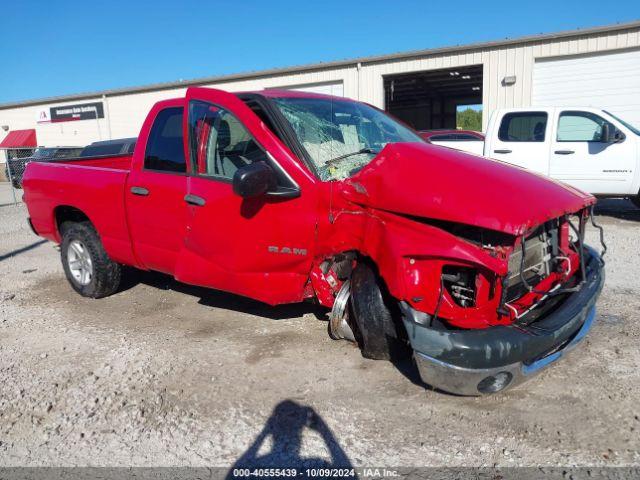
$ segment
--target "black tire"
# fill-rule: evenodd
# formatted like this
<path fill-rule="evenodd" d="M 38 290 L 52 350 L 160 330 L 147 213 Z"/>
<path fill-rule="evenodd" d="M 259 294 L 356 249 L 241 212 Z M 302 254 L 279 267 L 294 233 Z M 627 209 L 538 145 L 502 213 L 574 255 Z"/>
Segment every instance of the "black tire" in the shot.
<path fill-rule="evenodd" d="M 406 343 L 402 339 L 402 326 L 397 324 L 394 320 L 394 313 L 397 313 L 397 306 L 394 300 L 389 296 L 381 279 L 373 269 L 365 263 L 359 263 L 354 270 L 351 279 L 351 308 L 356 328 L 354 333 L 362 354 L 366 358 L 381 360 L 399 360 L 407 355 Z"/>
<path fill-rule="evenodd" d="M 61 258 L 66 277 L 74 290 L 84 297 L 95 298 L 105 297 L 116 292 L 120 285 L 122 268 L 120 264 L 112 261 L 107 254 L 96 231 L 90 222 L 64 223 L 61 228 L 62 237 L 61 250 Z M 69 264 L 70 246 L 74 241 L 79 242 L 85 247 L 91 262 L 92 274 L 89 282 L 84 284 L 75 277 Z"/>
<path fill-rule="evenodd" d="M 640 194 L 639 194 L 632 197 L 630 197 L 630 199 L 634 204 L 637 208 L 640 208 Z"/>

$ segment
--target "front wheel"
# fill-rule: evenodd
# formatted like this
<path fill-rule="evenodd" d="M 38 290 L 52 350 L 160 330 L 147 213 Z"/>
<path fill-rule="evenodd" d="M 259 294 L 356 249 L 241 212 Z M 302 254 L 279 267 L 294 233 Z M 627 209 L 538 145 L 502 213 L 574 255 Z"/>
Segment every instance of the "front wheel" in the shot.
<path fill-rule="evenodd" d="M 634 204 L 637 208 L 640 208 L 640 194 L 639 194 L 632 197 L 630 197 L 630 199 Z"/>
<path fill-rule="evenodd" d="M 63 224 L 62 231 L 61 258 L 66 277 L 74 290 L 83 296 L 93 298 L 101 298 L 112 294 L 119 288 L 121 277 L 121 265 L 111 260 L 108 256 L 94 227 L 88 222 L 78 222 L 80 223 Z"/>
<path fill-rule="evenodd" d="M 354 270 L 351 279 L 351 306 L 355 324 L 357 328 L 354 333 L 362 354 L 366 358 L 385 360 L 394 360 L 406 356 L 407 350 L 406 344 L 402 340 L 401 330 L 394 320 L 395 306 L 394 301 L 388 294 L 382 280 L 370 266 L 365 263 L 359 263 Z"/>

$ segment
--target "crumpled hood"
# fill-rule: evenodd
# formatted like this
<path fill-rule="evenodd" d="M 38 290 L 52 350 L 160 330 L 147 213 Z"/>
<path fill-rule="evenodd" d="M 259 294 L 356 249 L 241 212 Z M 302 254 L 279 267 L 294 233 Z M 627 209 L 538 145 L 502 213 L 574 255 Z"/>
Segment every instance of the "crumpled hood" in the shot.
<path fill-rule="evenodd" d="M 387 145 L 373 160 L 354 176 L 344 181 L 343 193 L 349 200 L 364 206 L 412 216 L 456 222 L 490 229 L 514 235 L 521 235 L 532 227 L 567 213 L 572 213 L 596 202 L 594 197 L 571 187 L 530 171 L 505 163 L 433 145 L 417 143 L 399 143 Z"/>

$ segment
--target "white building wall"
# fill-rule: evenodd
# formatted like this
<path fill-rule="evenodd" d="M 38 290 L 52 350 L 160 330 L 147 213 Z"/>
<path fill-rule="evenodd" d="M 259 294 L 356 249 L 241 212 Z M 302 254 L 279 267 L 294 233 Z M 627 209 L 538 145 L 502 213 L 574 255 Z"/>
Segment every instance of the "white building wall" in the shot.
<path fill-rule="evenodd" d="M 151 108 L 157 101 L 184 96 L 186 89 L 184 88 L 175 89 L 116 96 L 107 97 L 108 107 L 112 138 L 117 138 L 136 137 L 147 114 Z"/>
<path fill-rule="evenodd" d="M 109 128 L 106 111 L 105 118 L 94 120 L 86 120 L 50 123 L 36 123 L 38 112 L 51 106 L 61 106 L 102 101 L 101 96 L 87 99 L 64 102 L 57 102 L 50 105 L 40 105 L 0 110 L 0 125 L 7 125 L 12 130 L 31 129 L 35 128 L 39 145 L 48 146 L 81 146 L 99 140 L 109 139 Z"/>
<path fill-rule="evenodd" d="M 211 83 L 202 85 L 233 91 L 253 90 L 334 82 L 343 82 L 345 96 L 367 102 L 384 109 L 383 77 L 387 75 L 453 67 L 483 64 L 483 82 L 484 128 L 491 112 L 497 108 L 526 106 L 531 104 L 533 67 L 535 59 L 634 48 L 640 48 L 640 26 L 625 30 L 586 34 L 568 38 L 548 39 L 505 46 L 484 47 L 458 52 L 436 53 L 417 58 L 390 60 L 338 67 L 320 67 L 315 71 L 298 72 Z M 184 94 L 185 88 L 176 87 L 143 93 L 121 94 L 31 106 L 0 109 L 0 125 L 9 125 L 11 130 L 36 128 L 38 141 L 42 145 L 81 145 L 102 139 L 136 136 L 150 107 L 158 100 L 177 97 Z M 105 104 L 105 118 L 98 121 L 90 120 L 49 124 L 35 124 L 36 115 L 39 110 L 59 105 L 84 103 L 102 100 Z M 516 76 L 516 84 L 509 86 L 502 86 L 504 76 Z"/>
<path fill-rule="evenodd" d="M 295 87 L 336 82 L 343 82 L 345 96 L 352 98 L 357 98 L 357 79 L 355 66 L 345 68 L 274 76 L 266 78 L 259 78 L 204 84 L 202 86 L 222 89 L 233 92 L 257 90 L 268 88 L 278 88 Z M 168 89 L 142 93 L 108 96 L 105 108 L 108 113 L 112 138 L 136 136 L 149 110 L 153 104 L 160 100 L 179 97 L 185 95 L 186 87 Z M 0 118 L 2 118 L 2 111 L 0 111 Z M 82 101 L 74 103 L 85 103 Z"/>

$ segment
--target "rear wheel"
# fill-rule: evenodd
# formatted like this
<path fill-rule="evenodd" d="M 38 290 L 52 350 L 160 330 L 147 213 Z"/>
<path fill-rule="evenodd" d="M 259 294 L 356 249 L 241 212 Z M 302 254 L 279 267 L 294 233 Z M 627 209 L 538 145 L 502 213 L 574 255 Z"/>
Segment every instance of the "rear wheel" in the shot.
<path fill-rule="evenodd" d="M 371 267 L 364 263 L 359 263 L 354 270 L 351 279 L 351 306 L 356 330 L 354 334 L 364 357 L 373 359 L 394 360 L 407 355 L 407 349 L 405 344 L 401 339 L 401 331 L 393 318 L 396 307 L 394 301 L 387 293 L 381 279 Z"/>
<path fill-rule="evenodd" d="M 640 194 L 639 194 L 630 198 L 631 200 L 637 208 L 640 208 Z"/>
<path fill-rule="evenodd" d="M 66 277 L 74 290 L 83 296 L 93 298 L 102 298 L 115 292 L 119 288 L 121 277 L 121 266 L 109 258 L 94 227 L 88 222 L 81 222 L 77 223 L 67 223 L 62 226 L 61 258 Z"/>

